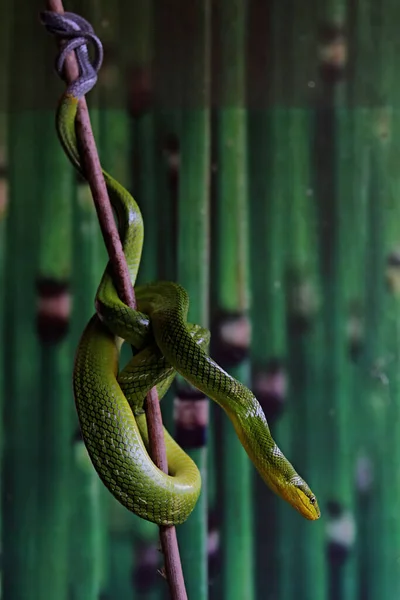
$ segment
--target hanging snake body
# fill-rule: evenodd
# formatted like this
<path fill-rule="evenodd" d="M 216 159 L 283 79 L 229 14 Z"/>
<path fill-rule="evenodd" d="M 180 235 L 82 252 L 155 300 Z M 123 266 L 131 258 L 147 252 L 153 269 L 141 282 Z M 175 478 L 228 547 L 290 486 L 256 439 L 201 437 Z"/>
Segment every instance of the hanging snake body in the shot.
<path fill-rule="evenodd" d="M 73 377 L 74 395 L 83 438 L 95 469 L 111 493 L 126 507 L 141 517 L 161 525 L 175 525 L 185 521 L 195 506 L 201 487 L 200 473 L 191 459 L 164 429 L 168 463 L 168 475 L 155 466 L 148 453 L 148 437 L 143 404 L 147 392 L 156 385 L 161 399 L 177 372 L 193 385 L 220 405 L 231 421 L 242 445 L 260 474 L 271 489 L 287 501 L 307 519 L 318 520 L 320 513 L 316 499 L 304 480 L 299 476 L 273 440 L 262 408 L 250 390 L 223 370 L 207 353 L 209 331 L 187 323 L 188 295 L 180 285 L 170 282 L 159 282 L 136 287 L 137 311 L 121 302 L 113 282 L 110 265 L 107 266 L 96 294 L 96 312 L 83 332 L 76 354 Z M 103 170 L 110 199 L 117 216 L 120 235 L 132 282 L 134 286 L 140 262 L 143 239 L 143 224 L 140 209 L 128 191 Z M 79 99 L 93 86 L 93 76 L 82 53 L 80 57 L 81 78 L 69 87 L 60 100 L 56 121 L 59 138 L 66 154 L 76 169 L 84 176 L 75 133 L 75 121 Z M 136 354 L 120 373 L 118 367 L 120 347 L 124 340 L 136 349 Z"/>

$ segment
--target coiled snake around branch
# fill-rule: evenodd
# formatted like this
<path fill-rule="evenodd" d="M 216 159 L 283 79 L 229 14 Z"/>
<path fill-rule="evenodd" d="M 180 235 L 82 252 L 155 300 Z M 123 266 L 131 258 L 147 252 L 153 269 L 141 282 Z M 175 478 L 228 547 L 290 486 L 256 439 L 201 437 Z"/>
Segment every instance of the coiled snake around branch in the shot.
<path fill-rule="evenodd" d="M 119 299 L 108 264 L 96 293 L 96 312 L 83 332 L 76 354 L 73 377 L 75 401 L 83 438 L 96 471 L 111 493 L 126 507 L 139 516 L 160 525 L 176 525 L 185 521 L 193 510 L 201 489 L 200 473 L 194 463 L 164 429 L 169 473 L 165 474 L 154 465 L 147 451 L 148 439 L 143 404 L 147 392 L 156 384 L 160 399 L 166 393 L 177 371 L 193 385 L 220 405 L 229 417 L 244 448 L 262 477 L 272 490 L 287 501 L 307 519 L 318 520 L 320 513 L 316 499 L 304 480 L 299 476 L 273 440 L 262 408 L 250 390 L 223 370 L 207 353 L 210 332 L 198 326 L 187 323 L 188 295 L 180 285 L 170 282 L 157 282 L 135 288 L 138 310 L 131 309 Z M 58 57 L 57 70 L 62 77 L 65 56 L 75 49 L 80 69 L 80 77 L 68 87 L 60 99 L 56 119 L 57 132 L 64 151 L 73 165 L 84 178 L 75 131 L 75 121 L 79 99 L 89 92 L 97 80 L 97 73 L 102 61 L 102 46 L 89 23 L 72 13 L 57 14 L 45 11 L 41 19 L 49 31 L 68 41 Z M 103 171 L 111 203 L 117 216 L 120 235 L 133 286 L 139 268 L 143 241 L 143 222 L 139 207 L 128 191 L 107 173 Z M 136 348 L 136 354 L 120 373 L 118 368 L 119 352 L 124 340 Z M 95 54 L 93 65 L 89 58 L 87 43 L 94 44 Z"/>

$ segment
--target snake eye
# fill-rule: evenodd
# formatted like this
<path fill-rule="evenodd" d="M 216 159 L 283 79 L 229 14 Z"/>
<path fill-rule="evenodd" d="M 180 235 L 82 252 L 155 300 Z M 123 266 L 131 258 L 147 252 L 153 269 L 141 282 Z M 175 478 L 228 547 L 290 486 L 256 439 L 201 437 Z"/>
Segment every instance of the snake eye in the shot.
<path fill-rule="evenodd" d="M 310 503 L 314 505 L 316 502 L 316 498 L 315 496 L 311 496 L 310 501 Z"/>

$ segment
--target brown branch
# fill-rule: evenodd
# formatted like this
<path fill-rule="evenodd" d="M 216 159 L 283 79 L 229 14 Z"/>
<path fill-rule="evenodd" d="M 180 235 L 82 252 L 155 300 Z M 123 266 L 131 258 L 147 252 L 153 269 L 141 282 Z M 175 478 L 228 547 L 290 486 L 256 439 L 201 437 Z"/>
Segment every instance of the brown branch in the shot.
<path fill-rule="evenodd" d="M 85 174 L 91 190 L 103 237 L 113 271 L 114 281 L 120 297 L 131 308 L 136 309 L 136 301 L 118 231 L 114 219 L 97 151 L 85 97 L 79 103 L 77 118 L 77 135 L 80 145 Z M 165 561 L 166 576 L 172 600 L 188 600 L 185 587 L 179 552 L 175 527 L 160 527 L 160 539 Z M 168 470 L 160 407 L 156 387 L 147 394 L 147 403 L 146 415 L 148 426 L 150 446 L 150 454 L 156 466 L 167 474 Z M 65 64 L 65 73 L 69 84 L 79 76 L 79 69 L 74 52 L 67 57 Z M 64 13 L 64 8 L 61 0 L 46 0 L 47 9 L 59 13 Z"/>

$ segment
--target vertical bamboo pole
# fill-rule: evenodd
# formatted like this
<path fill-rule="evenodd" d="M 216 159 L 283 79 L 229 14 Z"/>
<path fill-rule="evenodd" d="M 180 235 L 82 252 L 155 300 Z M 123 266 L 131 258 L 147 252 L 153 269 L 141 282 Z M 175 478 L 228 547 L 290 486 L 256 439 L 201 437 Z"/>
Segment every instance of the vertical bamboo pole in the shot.
<path fill-rule="evenodd" d="M 7 132 L 8 110 L 8 93 L 9 74 L 8 70 L 9 64 L 9 48 L 10 46 L 9 23 L 7 19 L 8 0 L 2 0 L 0 3 L 0 15 L 1 19 L 0 26 L 0 126 L 0 287 L 1 291 L 0 300 L 0 313 L 3 314 L 2 310 L 4 299 L 4 286 L 3 282 L 5 245 L 5 225 L 7 213 L 8 194 L 7 175 Z M 3 387 L 3 344 L 0 344 L 0 403 L 2 407 Z M 1 322 L 1 329 L 4 323 Z"/>
<path fill-rule="evenodd" d="M 380 470 L 376 468 L 381 459 L 379 452 L 383 421 L 382 410 L 376 409 L 385 403 L 386 391 L 378 378 L 374 376 L 376 357 L 383 353 L 382 318 L 384 292 L 382 272 L 384 262 L 382 237 L 382 203 L 377 196 L 379 184 L 371 152 L 374 142 L 370 123 L 374 121 L 374 106 L 380 83 L 379 73 L 381 61 L 379 40 L 381 33 L 377 27 L 377 17 L 382 9 L 373 3 L 361 3 L 351 2 L 349 6 L 349 78 L 351 115 L 353 130 L 353 206 L 352 223 L 357 234 L 352 240 L 355 261 L 352 271 L 354 284 L 359 291 L 365 290 L 365 298 L 358 298 L 358 314 L 353 315 L 353 329 L 356 334 L 350 342 L 353 356 L 358 368 L 355 380 L 354 399 L 354 414 L 357 419 L 358 427 L 355 447 L 357 459 L 357 489 L 356 502 L 357 532 L 356 549 L 358 599 L 371 600 L 382 589 L 381 562 L 382 513 L 379 509 Z"/>
<path fill-rule="evenodd" d="M 158 276 L 158 260 L 159 252 L 158 231 L 164 225 L 158 222 L 163 220 L 162 215 L 158 215 L 157 195 L 156 160 L 156 145 L 154 103 L 154 75 L 153 71 L 154 55 L 154 2 L 147 0 L 137 0 L 133 3 L 132 20 L 136 33 L 130 52 L 131 79 L 130 98 L 131 113 L 134 119 L 133 123 L 135 170 L 135 180 L 134 185 L 135 193 L 140 203 L 144 221 L 146 234 L 143 247 L 142 266 L 139 274 L 141 282 L 147 282 L 156 280 Z M 161 207 L 165 199 L 160 200 Z"/>
<path fill-rule="evenodd" d="M 399 264 L 398 255 L 400 240 L 398 225 L 399 221 L 399 146 L 398 137 L 400 129 L 399 109 L 400 91 L 397 72 L 397 61 L 399 45 L 394 35 L 394 20 L 398 20 L 400 12 L 397 4 L 388 0 L 380 9 L 380 34 L 379 45 L 381 53 L 381 62 L 379 66 L 379 95 L 373 123 L 373 129 L 376 160 L 381 173 L 379 194 L 375 202 L 379 201 L 382 208 L 381 235 L 388 273 L 394 274 Z M 381 558 L 383 585 L 383 592 L 387 598 L 399 596 L 400 592 L 398 552 L 400 545 L 400 527 L 397 510 L 400 494 L 399 478 L 393 475 L 397 471 L 400 446 L 395 424 L 399 422 L 400 410 L 400 381 L 397 367 L 400 353 L 400 315 L 399 290 L 394 277 L 388 287 L 381 316 L 384 320 L 384 353 L 380 355 L 380 374 L 386 393 L 386 411 L 383 435 L 381 439 L 385 440 L 386 451 L 379 462 L 379 469 L 382 465 L 383 477 L 382 494 L 380 498 L 387 506 L 383 516 L 382 539 L 383 561 Z"/>
<path fill-rule="evenodd" d="M 132 186 L 132 170 L 130 166 L 131 134 L 131 122 L 128 112 L 128 97 L 127 92 L 129 81 L 124 46 L 126 28 L 131 27 L 131 35 L 135 36 L 135 23 L 132 13 L 132 5 L 124 10 L 121 2 L 111 5 L 107 2 L 101 2 L 98 31 L 104 47 L 104 62 L 99 75 L 98 88 L 99 110 L 99 131 L 98 140 L 103 165 L 117 180 L 123 182 L 128 189 Z M 106 555 L 108 570 L 107 594 L 112 598 L 130 596 L 133 592 L 133 573 L 135 569 L 134 540 L 135 518 L 106 491 L 107 495 L 105 510 L 108 521 L 108 540 Z M 129 357 L 129 347 L 123 347 L 122 356 Z"/>
<path fill-rule="evenodd" d="M 102 484 L 93 468 L 82 439 L 75 414 L 75 433 L 72 441 L 74 448 L 74 476 L 71 537 L 71 559 L 72 569 L 70 586 L 77 599 L 84 598 L 88 600 L 96 600 L 102 586 L 103 542 L 102 529 L 105 524 L 102 503 Z M 75 200 L 73 208 L 73 261 L 74 309 L 72 328 L 73 344 L 75 349 L 83 328 L 93 313 L 93 300 L 100 275 L 101 267 L 98 261 L 98 255 L 101 249 L 95 212 L 88 185 L 79 179 L 75 189 Z M 91 121 L 95 131 L 98 126 L 95 111 L 91 106 Z"/>
<path fill-rule="evenodd" d="M 287 279 L 288 339 L 288 372 L 289 382 L 288 411 L 291 421 L 291 437 L 290 454 L 295 465 L 318 494 L 319 501 L 323 502 L 323 495 L 318 492 L 323 477 L 323 469 L 317 454 L 323 452 L 323 438 L 320 434 L 323 423 L 321 416 L 321 399 L 323 392 L 320 375 L 321 367 L 321 331 L 318 312 L 319 290 L 316 238 L 316 220 L 313 208 L 314 200 L 311 182 L 309 146 L 311 114 L 304 106 L 297 104 L 291 110 L 290 136 L 292 153 L 290 167 L 293 186 L 287 212 L 286 224 L 290 233 L 291 242 L 287 253 L 288 263 Z M 295 513 L 291 518 L 292 524 L 290 550 L 292 563 L 290 571 L 294 573 L 293 581 L 299 598 L 316 599 L 323 596 L 326 584 L 324 573 L 324 535 L 323 522 L 310 523 L 300 519 Z"/>
<path fill-rule="evenodd" d="M 354 475 L 355 466 L 352 427 L 352 402 L 353 384 L 351 363 L 347 343 L 348 303 L 351 273 L 348 267 L 354 256 L 354 246 L 350 241 L 354 235 L 354 230 L 350 223 L 352 196 L 352 175 L 351 158 L 352 124 L 347 102 L 348 87 L 346 75 L 348 40 L 345 31 L 347 25 L 345 4 L 339 0 L 326 3 L 321 9 L 320 18 L 322 22 L 319 44 L 320 72 L 316 132 L 317 146 L 315 158 L 317 203 L 320 217 L 320 246 L 324 301 L 324 366 L 327 415 L 326 413 L 325 446 L 329 460 L 331 476 L 328 480 L 325 491 L 329 536 L 327 542 L 329 565 L 329 598 L 352 598 L 355 592 L 354 527 Z M 340 523 L 346 534 L 339 537 L 335 535 L 335 529 Z"/>
<path fill-rule="evenodd" d="M 185 2 L 174 3 L 174 10 L 179 12 L 182 23 L 184 51 L 181 61 L 184 86 L 182 94 L 183 107 L 181 137 L 181 163 L 179 185 L 178 218 L 178 256 L 177 279 L 188 291 L 191 301 L 188 320 L 207 326 L 208 322 L 209 254 L 209 193 L 210 147 L 209 81 L 210 23 L 210 0 L 196 0 L 189 4 Z M 182 560 L 188 596 L 192 600 L 204 600 L 207 596 L 207 509 L 206 448 L 208 420 L 208 401 L 203 395 L 186 384 L 185 380 L 179 379 L 175 404 L 176 418 L 176 439 L 194 460 L 202 473 L 202 492 L 190 519 L 178 529 Z M 186 417 L 190 414 L 189 423 Z"/>
<path fill-rule="evenodd" d="M 8 111 L 9 105 L 8 101 L 9 65 L 9 51 L 10 47 L 9 24 L 7 17 L 9 8 L 7 0 L 0 1 L 0 408 L 1 412 L 0 425 L 0 462 L 2 457 L 3 442 L 4 438 L 3 429 L 3 418 L 5 375 L 4 364 L 5 355 L 4 351 L 5 347 L 4 333 L 5 285 L 5 251 L 7 208 L 8 202 L 7 147 L 7 131 Z M 1 538 L 1 507 L 0 509 L 0 540 Z"/>
<path fill-rule="evenodd" d="M 116 173 L 117 179 L 127 182 L 140 206 L 144 218 L 145 238 L 141 266 L 138 276 L 138 282 L 156 280 L 157 258 L 157 246 L 156 241 L 157 223 L 153 192 L 156 178 L 151 171 L 154 148 L 152 115 L 146 114 L 150 97 L 151 38 L 152 32 L 151 3 L 136 0 L 127 7 L 119 5 L 119 14 L 106 3 L 103 15 L 110 26 L 108 50 L 111 54 L 109 79 L 103 68 L 102 117 L 102 142 L 104 149 L 104 157 L 112 173 Z M 162 580 L 157 574 L 161 557 L 157 550 L 158 530 L 156 526 L 133 516 L 117 503 L 112 501 L 112 545 L 110 557 L 112 567 L 109 593 L 112 598 L 118 598 L 132 593 L 133 588 L 144 599 L 156 598 L 162 586 Z"/>
<path fill-rule="evenodd" d="M 11 77 L 8 92 L 10 111 L 9 115 L 8 146 L 10 197 L 5 246 L 5 277 L 6 281 L 4 310 L 5 328 L 4 346 L 7 350 L 3 367 L 7 376 L 5 382 L 4 427 L 5 432 L 3 461 L 2 504 L 3 599 L 17 600 L 29 597 L 35 600 L 37 596 L 37 545 L 39 533 L 37 515 L 37 486 L 40 464 L 38 452 L 39 386 L 38 358 L 40 354 L 35 328 L 35 282 L 38 242 L 37 215 L 41 183 L 39 175 L 41 171 L 37 144 L 40 144 L 36 108 L 43 99 L 36 83 L 38 57 L 35 51 L 37 31 L 32 26 L 32 15 L 23 1 L 17 1 L 8 7 L 7 15 L 11 41 L 9 70 Z"/>
<path fill-rule="evenodd" d="M 73 175 L 55 133 L 54 122 L 54 107 L 58 100 L 61 85 L 48 68 L 48 59 L 54 52 L 53 41 L 43 35 L 35 44 L 41 53 L 41 59 L 36 68 L 37 81 L 43 82 L 40 88 L 46 90 L 46 105 L 39 108 L 37 117 L 40 128 L 43 148 L 40 154 L 40 197 L 41 208 L 39 224 L 39 261 L 36 285 L 37 293 L 37 333 L 41 344 L 39 373 L 41 397 L 38 498 L 38 520 L 40 524 L 38 539 L 38 597 L 47 596 L 50 579 L 53 595 L 61 600 L 68 598 L 69 566 L 70 499 L 72 454 L 72 402 L 70 384 L 72 369 L 69 330 L 71 307 L 72 225 Z"/>
<path fill-rule="evenodd" d="M 287 244 L 288 210 L 293 194 L 292 179 L 287 176 L 288 165 L 292 165 L 291 137 L 293 80 L 294 75 L 293 58 L 293 2 L 288 6 L 278 2 L 272 4 L 270 21 L 271 33 L 271 44 L 269 70 L 270 87 L 269 100 L 271 107 L 270 120 L 266 128 L 271 139 L 271 144 L 269 169 L 271 173 L 266 217 L 269 222 L 267 231 L 269 236 L 268 249 L 270 256 L 270 285 L 269 290 L 270 302 L 277 319 L 276 323 L 271 324 L 273 336 L 280 352 L 284 353 L 285 369 L 280 368 L 280 377 L 287 377 L 287 364 L 288 342 L 285 321 L 285 299 L 286 293 L 285 278 L 287 263 Z M 272 533 L 272 543 L 276 543 L 273 550 L 270 545 L 271 560 L 270 572 L 275 566 L 272 576 L 272 582 L 281 598 L 289 598 L 292 594 L 292 579 L 286 576 L 292 567 L 293 541 L 292 531 L 296 523 L 296 515 L 277 499 L 275 512 L 276 528 Z M 285 412 L 272 431 L 280 447 L 291 457 L 293 414 L 285 396 Z M 263 594 L 269 582 L 264 579 Z M 270 336 L 270 332 L 265 330 L 265 335 Z M 271 216 L 268 207 L 271 207 Z M 271 220 L 273 214 L 275 219 Z"/>
<path fill-rule="evenodd" d="M 248 313 L 249 307 L 247 188 L 245 66 L 245 37 L 247 16 L 245 2 L 237 0 L 233 2 L 221 2 L 215 12 L 215 48 L 216 52 L 215 75 L 218 83 L 216 117 L 216 186 L 217 190 L 216 207 L 216 240 L 214 251 L 218 256 L 214 276 L 218 308 L 221 313 L 217 316 L 213 353 L 218 361 L 234 376 L 245 383 L 249 383 L 249 365 L 248 354 L 250 339 Z M 221 424 L 221 495 L 222 554 L 223 566 L 221 598 L 252 600 L 254 594 L 253 542 L 252 521 L 252 466 L 230 423 L 222 417 Z"/>
<path fill-rule="evenodd" d="M 289 231 L 290 241 L 286 250 L 286 278 L 288 342 L 288 414 L 291 424 L 291 436 L 290 455 L 295 465 L 315 491 L 323 509 L 323 492 L 322 485 L 324 466 L 320 458 L 323 453 L 324 439 L 321 433 L 324 423 L 321 399 L 324 392 L 321 370 L 322 340 L 321 336 L 320 289 L 317 238 L 318 234 L 313 183 L 311 144 L 313 132 L 312 106 L 315 96 L 316 62 L 315 49 L 317 3 L 309 3 L 306 10 L 294 1 L 292 8 L 292 19 L 284 24 L 290 36 L 288 51 L 291 57 L 291 81 L 286 89 L 287 96 L 282 100 L 288 107 L 287 154 L 288 162 L 285 166 L 292 174 L 287 184 L 288 200 L 286 207 L 286 236 Z M 295 593 L 300 598 L 309 600 L 322 598 L 326 587 L 324 552 L 324 519 L 310 524 L 295 513 L 290 516 L 291 527 L 289 544 L 291 561 L 290 572 L 294 574 L 288 598 Z"/>
<path fill-rule="evenodd" d="M 157 232 L 158 246 L 158 274 L 160 278 L 176 280 L 177 272 L 177 223 L 181 145 L 182 97 L 182 88 L 185 84 L 182 63 L 182 56 L 186 51 L 183 39 L 184 35 L 183 28 L 184 20 L 180 15 L 179 2 L 175 0 L 172 4 L 155 2 L 153 8 L 154 44 L 154 75 L 153 86 L 155 142 L 157 161 L 157 185 L 156 190 L 159 216 Z M 164 406 L 171 402 L 166 398 Z"/>
<path fill-rule="evenodd" d="M 285 131 L 288 111 L 276 102 L 282 79 L 280 71 L 286 69 L 286 57 L 280 45 L 283 35 L 282 27 L 283 23 L 274 5 L 254 3 L 249 6 L 249 28 L 252 33 L 249 37 L 248 80 L 249 131 L 248 140 L 249 166 L 249 195 L 251 214 L 250 230 L 252 234 L 250 248 L 251 259 L 252 327 L 252 341 L 251 354 L 253 369 L 252 387 L 265 412 L 273 433 L 281 446 L 285 447 L 287 437 L 286 396 L 286 344 L 284 280 L 286 193 Z M 261 478 L 255 477 L 256 583 L 256 598 L 275 599 L 279 593 L 279 573 L 282 562 L 279 550 L 279 539 L 283 532 L 282 524 L 278 518 L 280 501 L 265 485 Z M 281 56 L 279 66 L 277 56 Z"/>
<path fill-rule="evenodd" d="M 383 438 L 386 443 L 385 461 L 383 475 L 383 489 L 382 499 L 387 502 L 387 508 L 381 533 L 384 545 L 384 559 L 382 566 L 383 588 L 387 598 L 400 595 L 399 572 L 399 566 L 397 558 L 398 549 L 400 545 L 400 536 L 397 510 L 400 494 L 398 478 L 392 476 L 398 467 L 399 445 L 398 437 L 395 425 L 399 421 L 400 403 L 400 381 L 397 366 L 400 355 L 400 314 L 399 289 L 392 289 L 385 302 L 385 350 L 382 376 L 384 380 L 387 394 L 386 398 L 387 406 L 384 434 Z M 393 265 L 393 248 L 397 254 L 400 240 L 398 232 L 394 226 L 394 220 L 398 222 L 399 212 L 397 201 L 397 196 L 399 189 L 399 179 L 397 170 L 392 169 L 387 181 L 392 189 L 383 218 L 384 246 L 392 268 L 399 267 Z M 390 150 L 393 154 L 391 160 L 398 160 L 399 145 L 396 141 Z M 394 135 L 398 135 L 400 129 L 398 121 L 393 128 Z"/>
<path fill-rule="evenodd" d="M 153 50 L 154 56 L 151 91 L 154 104 L 153 127 L 156 162 L 155 193 L 157 200 L 157 248 L 158 278 L 166 280 L 177 280 L 177 251 L 179 176 L 180 171 L 181 141 L 182 99 L 181 90 L 183 85 L 182 56 L 184 52 L 182 19 L 176 16 L 180 14 L 177 1 L 174 5 L 175 9 L 171 10 L 169 3 L 155 2 L 153 8 L 154 46 Z M 172 386 L 164 398 L 162 405 L 164 423 L 168 431 L 173 431 L 174 427 L 173 407 L 174 390 Z"/>
<path fill-rule="evenodd" d="M 104 583 L 105 570 L 104 565 L 104 528 L 108 526 L 104 513 L 104 495 L 108 495 L 92 466 L 82 439 L 74 406 L 75 433 L 72 440 L 74 447 L 74 478 L 71 535 L 71 563 L 70 588 L 75 599 L 97 600 Z M 83 329 L 94 311 L 94 298 L 99 281 L 106 264 L 107 259 L 89 186 L 86 181 L 73 173 L 76 182 L 73 209 L 73 274 L 74 306 L 72 324 L 72 346 L 76 348 Z M 96 25 L 100 22 L 97 2 L 88 0 L 78 5 L 67 6 L 69 10 L 75 11 L 93 23 L 95 30 L 100 31 Z M 96 138 L 100 133 L 99 86 L 96 86 L 87 99 L 90 109 L 91 122 Z"/>
<path fill-rule="evenodd" d="M 370 459 L 373 470 L 372 487 L 366 479 L 367 488 L 359 490 L 359 517 L 360 527 L 358 545 L 358 598 L 373 599 L 377 592 L 386 598 L 385 566 L 387 551 L 387 529 L 385 525 L 386 517 L 379 509 L 384 498 L 385 486 L 384 474 L 380 466 L 386 458 L 387 449 L 381 447 L 388 401 L 388 389 L 385 383 L 382 359 L 387 353 L 385 335 L 386 319 L 382 318 L 386 308 L 384 284 L 385 248 L 383 226 L 386 187 L 382 170 L 383 164 L 376 160 L 377 155 L 369 127 L 375 111 L 366 109 L 365 121 L 367 154 L 366 159 L 368 169 L 366 175 L 368 207 L 368 227 L 367 231 L 368 251 L 366 258 L 368 266 L 366 277 L 365 351 L 363 363 L 365 409 L 366 415 L 364 430 L 364 459 Z M 362 105 L 361 97 L 356 104 Z"/>
<path fill-rule="evenodd" d="M 132 165 L 134 194 L 138 201 L 143 215 L 145 232 L 141 268 L 138 275 L 138 284 L 153 281 L 158 278 L 159 267 L 158 260 L 160 254 L 159 233 L 164 227 L 163 216 L 166 210 L 164 196 L 157 203 L 157 181 L 156 146 L 153 69 L 154 57 L 154 3 L 148 0 L 135 0 L 131 6 L 131 33 L 126 29 L 127 21 L 123 19 L 126 37 L 133 34 L 133 39 L 127 59 L 129 67 L 129 107 L 132 120 L 130 128 L 133 134 L 133 156 Z M 135 548 L 136 563 L 135 572 L 135 586 L 137 592 L 143 600 L 152 600 L 160 597 L 163 582 L 157 572 L 160 567 L 160 555 L 158 551 L 157 528 L 152 524 L 142 521 L 136 531 Z"/>

